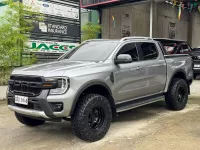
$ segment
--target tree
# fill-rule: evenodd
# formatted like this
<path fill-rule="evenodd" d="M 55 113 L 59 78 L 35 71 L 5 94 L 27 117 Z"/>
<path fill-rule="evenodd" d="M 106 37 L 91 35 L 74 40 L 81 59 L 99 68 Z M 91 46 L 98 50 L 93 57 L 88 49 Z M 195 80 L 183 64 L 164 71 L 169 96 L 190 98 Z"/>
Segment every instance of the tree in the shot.
<path fill-rule="evenodd" d="M 43 16 L 35 11 L 32 10 L 32 8 L 24 5 L 21 2 L 17 1 L 10 0 L 6 0 L 5 2 L 8 6 L 8 8 L 4 14 L 0 18 L 0 62 L 1 68 L 7 68 L 15 66 L 19 66 L 23 65 L 24 60 L 22 58 L 22 53 L 26 43 L 28 42 L 30 36 L 30 32 L 33 28 L 33 21 L 39 21 L 43 20 Z M 35 58 L 29 60 L 30 62 L 28 63 L 28 60 L 26 60 L 25 59 L 26 64 L 35 62 Z"/>
<path fill-rule="evenodd" d="M 82 41 L 88 40 L 91 39 L 96 39 L 98 34 L 98 32 L 99 34 L 101 30 L 101 26 L 97 24 L 93 24 L 91 22 L 87 23 L 87 24 L 83 26 L 82 31 L 83 32 Z"/>

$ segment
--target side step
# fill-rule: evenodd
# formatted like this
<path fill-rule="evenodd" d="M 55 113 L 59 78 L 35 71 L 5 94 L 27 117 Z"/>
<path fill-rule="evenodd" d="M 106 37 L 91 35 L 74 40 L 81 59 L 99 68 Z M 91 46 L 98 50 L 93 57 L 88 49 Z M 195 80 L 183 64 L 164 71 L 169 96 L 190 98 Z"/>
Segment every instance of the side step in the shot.
<path fill-rule="evenodd" d="M 136 99 L 128 101 L 121 103 L 116 104 L 116 106 L 117 112 L 121 112 L 135 108 L 149 104 L 159 101 L 161 101 L 165 99 L 164 95 L 160 94 L 159 95 L 147 97 L 139 99 Z"/>

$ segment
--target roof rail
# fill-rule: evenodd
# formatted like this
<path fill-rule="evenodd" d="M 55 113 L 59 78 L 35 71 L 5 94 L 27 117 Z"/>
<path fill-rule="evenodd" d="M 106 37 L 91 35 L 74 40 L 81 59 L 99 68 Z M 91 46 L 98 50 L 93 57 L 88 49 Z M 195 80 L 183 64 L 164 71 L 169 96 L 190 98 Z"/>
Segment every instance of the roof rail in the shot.
<path fill-rule="evenodd" d="M 125 37 L 120 40 L 120 42 L 122 42 L 128 40 L 138 40 L 136 39 L 141 40 L 154 40 L 152 38 L 148 37 L 141 37 L 137 36 L 134 36 L 130 37 Z"/>

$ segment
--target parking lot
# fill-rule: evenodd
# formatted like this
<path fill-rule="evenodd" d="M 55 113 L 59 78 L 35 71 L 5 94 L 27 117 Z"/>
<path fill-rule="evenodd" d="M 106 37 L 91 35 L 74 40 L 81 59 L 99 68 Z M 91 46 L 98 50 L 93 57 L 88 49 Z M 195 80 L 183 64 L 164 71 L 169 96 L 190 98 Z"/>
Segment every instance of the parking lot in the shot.
<path fill-rule="evenodd" d="M 71 128 L 70 122 L 54 123 L 49 122 L 42 126 L 34 128 L 27 127 L 19 123 L 15 118 L 13 112 L 8 110 L 5 101 L 0 102 L 0 145 L 0 149 L 19 149 L 21 150 L 41 149 L 76 150 L 108 150 L 135 149 L 139 150 L 154 149 L 164 150 L 173 149 L 188 150 L 190 149 L 195 150 L 200 149 L 200 79 L 195 80 L 192 86 L 192 91 L 187 108 L 182 111 L 178 112 L 171 111 L 166 108 L 164 102 L 161 102 L 132 110 L 126 112 L 120 113 L 116 120 L 112 124 L 110 130 L 103 140 L 93 143 L 88 143 L 80 140 L 73 135 Z"/>

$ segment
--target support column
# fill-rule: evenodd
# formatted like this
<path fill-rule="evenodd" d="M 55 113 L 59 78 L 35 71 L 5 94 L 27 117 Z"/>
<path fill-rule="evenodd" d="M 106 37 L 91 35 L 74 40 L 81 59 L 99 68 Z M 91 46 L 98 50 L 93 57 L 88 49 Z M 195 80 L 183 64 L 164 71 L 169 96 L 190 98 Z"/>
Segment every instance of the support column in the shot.
<path fill-rule="evenodd" d="M 154 13 L 153 9 L 154 7 L 153 6 L 153 2 L 154 4 L 153 0 L 150 2 L 150 36 L 152 39 L 153 35 L 153 11 Z"/>
<path fill-rule="evenodd" d="M 99 15 L 99 26 L 100 24 L 102 28 L 102 10 L 103 9 L 99 9 L 98 11 Z M 102 30 L 101 28 L 101 32 L 98 34 L 98 38 L 101 39 L 102 37 Z"/>
<path fill-rule="evenodd" d="M 193 34 L 192 36 L 193 30 L 193 18 L 195 14 L 195 12 L 190 12 L 192 13 L 188 15 L 188 42 L 192 47 L 193 42 L 192 44 L 192 38 Z"/>

